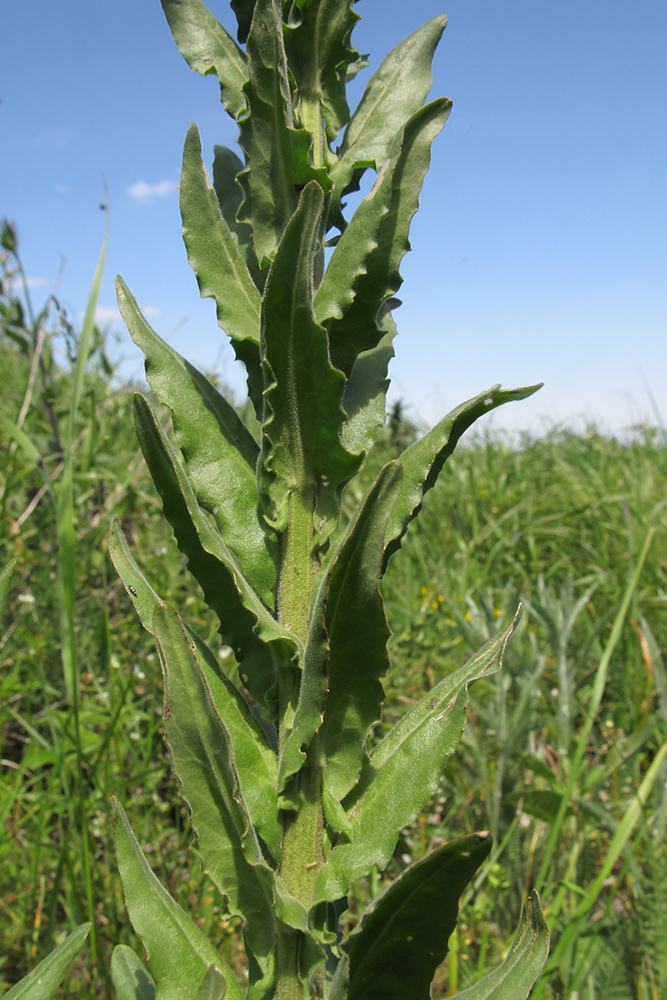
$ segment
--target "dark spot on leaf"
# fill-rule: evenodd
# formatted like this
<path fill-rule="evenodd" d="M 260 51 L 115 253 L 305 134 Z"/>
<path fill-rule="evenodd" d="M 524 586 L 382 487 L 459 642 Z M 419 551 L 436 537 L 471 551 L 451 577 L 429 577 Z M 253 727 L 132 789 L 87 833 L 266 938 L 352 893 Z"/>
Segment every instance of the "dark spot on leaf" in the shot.
<path fill-rule="evenodd" d="M 267 29 L 267 25 L 265 22 L 261 21 L 260 22 L 259 27 L 260 25 L 261 30 L 265 31 L 269 30 Z"/>

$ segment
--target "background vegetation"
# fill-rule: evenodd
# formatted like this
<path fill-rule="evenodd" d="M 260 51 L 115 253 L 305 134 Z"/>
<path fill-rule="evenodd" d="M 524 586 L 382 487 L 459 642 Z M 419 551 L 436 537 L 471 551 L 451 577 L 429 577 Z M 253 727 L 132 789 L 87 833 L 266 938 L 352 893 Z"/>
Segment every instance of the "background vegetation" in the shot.
<path fill-rule="evenodd" d="M 406 708 L 510 619 L 520 598 L 526 609 L 500 674 L 471 686 L 471 720 L 435 799 L 404 835 L 385 879 L 444 840 L 487 827 L 494 833 L 495 850 L 468 894 L 449 957 L 434 983 L 434 997 L 462 989 L 503 959 L 529 888 L 540 888 L 552 934 L 552 958 L 534 996 L 656 998 L 667 996 L 667 768 L 663 762 L 667 731 L 667 675 L 661 652 L 667 647 L 666 442 L 661 428 L 640 427 L 619 439 L 558 429 L 538 438 L 477 434 L 457 451 L 414 528 L 413 544 L 394 558 L 383 585 L 392 630 L 389 702 Z M 80 339 L 53 296 L 38 311 L 29 300 L 11 227 L 4 225 L 0 300 L 0 567 L 17 558 L 0 627 L 0 923 L 3 943 L 0 985 L 11 986 L 83 919 L 95 922 L 86 955 L 58 996 L 113 996 L 107 973 L 112 946 L 120 942 L 142 949 L 126 919 L 111 844 L 109 794 L 119 796 L 158 876 L 239 971 L 242 960 L 231 922 L 215 908 L 213 892 L 198 867 L 187 818 L 161 742 L 162 680 L 157 657 L 106 557 L 105 539 L 111 513 L 118 515 L 145 571 L 178 606 L 185 604 L 208 644 L 216 643 L 211 624 L 184 585 L 182 569 L 134 440 L 129 385 L 117 385 L 100 330 L 93 330 L 82 394 L 75 403 L 71 438 L 73 378 Z M 414 431 L 396 407 L 385 430 L 379 462 L 398 454 Z M 354 922 L 382 885 L 380 876 L 358 886 L 348 916 Z M 81 675 L 79 699 L 67 699 L 67 646 L 72 639 Z M 62 499 L 68 475 L 73 485 L 70 512 Z M 219 651 L 229 668 L 230 650 Z"/>

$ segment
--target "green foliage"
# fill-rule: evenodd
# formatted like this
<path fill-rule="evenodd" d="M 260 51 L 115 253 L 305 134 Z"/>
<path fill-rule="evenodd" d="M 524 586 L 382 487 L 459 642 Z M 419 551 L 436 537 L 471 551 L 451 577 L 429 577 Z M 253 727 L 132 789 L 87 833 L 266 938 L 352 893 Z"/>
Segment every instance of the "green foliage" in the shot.
<path fill-rule="evenodd" d="M 640 941 L 654 940 L 656 886 L 664 883 L 665 863 L 652 848 L 665 829 L 664 762 L 650 771 L 667 738 L 664 716 L 664 609 L 667 575 L 663 541 L 644 549 L 649 527 L 665 538 L 664 452 L 659 431 L 637 427 L 623 439 L 608 439 L 591 428 L 584 435 L 557 431 L 539 439 L 511 440 L 492 434 L 457 452 L 435 489 L 400 564 L 390 565 L 383 586 L 394 629 L 387 707 L 380 735 L 396 720 L 395 700 L 412 700 L 422 684 L 454 670 L 464 653 L 495 632 L 520 591 L 528 609 L 518 628 L 520 641 L 509 645 L 502 674 L 471 687 L 471 717 L 455 769 L 449 768 L 417 827 L 404 831 L 400 851 L 419 855 L 445 829 L 491 829 L 496 841 L 488 867 L 474 880 L 459 933 L 460 956 L 450 956 L 449 984 L 475 982 L 475 974 L 502 956 L 484 929 L 489 919 L 500 928 L 503 942 L 518 917 L 521 901 L 543 868 L 542 893 L 557 954 L 533 995 L 554 998 L 578 990 L 583 998 L 606 995 L 606 983 L 617 983 L 621 995 L 650 989 L 653 975 L 660 995 L 664 967 L 664 948 L 656 947 L 647 963 Z M 558 821 L 559 808 L 571 781 L 566 817 Z M 574 767 L 584 734 L 586 750 L 580 767 Z M 560 827 L 555 849 L 550 842 L 556 820 Z M 638 806 L 653 781 L 647 806 Z"/>
<path fill-rule="evenodd" d="M 542 887 L 556 946 L 533 995 L 624 995 L 667 986 L 663 926 L 665 866 L 667 701 L 664 546 L 650 545 L 654 527 L 664 540 L 664 447 L 656 435 L 625 443 L 557 434 L 510 449 L 497 437 L 451 456 L 460 436 L 482 413 L 531 390 L 482 392 L 414 443 L 397 423 L 382 430 L 400 265 L 434 137 L 449 111 L 443 99 L 423 108 L 442 17 L 423 27 L 385 59 L 349 122 L 343 84 L 363 65 L 349 38 L 356 16 L 350 3 L 233 2 L 244 52 L 199 3 L 163 3 L 189 65 L 220 77 L 223 103 L 240 122 L 245 160 L 216 147 L 211 188 L 193 129 L 184 148 L 181 206 L 188 257 L 247 371 L 250 402 L 242 420 L 221 392 L 151 332 L 122 281 L 118 297 L 129 328 L 144 352 L 154 398 L 135 401 L 137 433 L 177 543 L 163 552 L 153 503 L 122 447 L 126 396 L 110 392 L 102 338 L 89 323 L 78 339 L 61 312 L 49 331 L 50 301 L 39 315 L 2 279 L 3 517 L 7 543 L 2 565 L 20 555 L 13 575 L 0 578 L 13 619 L 4 637 L 2 818 L 9 834 L 0 848 L 3 914 L 9 916 L 10 983 L 56 942 L 55 926 L 94 917 L 89 968 L 78 967 L 68 996 L 114 991 L 121 1000 L 167 997 L 351 997 L 430 992 L 481 997 L 527 996 L 547 957 L 547 930 L 530 885 Z M 130 802 L 145 854 L 118 808 L 115 840 L 129 915 L 149 954 L 147 971 L 113 883 L 104 837 L 106 791 Z M 100 531 L 110 497 L 120 518 L 109 537 L 112 556 L 147 633 L 131 631 L 122 594 L 105 578 Z M 165 688 L 165 729 L 173 766 L 193 824 L 171 805 L 177 791 L 157 757 L 156 691 Z M 64 971 L 89 928 L 82 926 L 8 995 L 31 995 L 43 967 Z M 343 201 L 367 168 L 378 174 L 371 193 L 346 224 Z M 1 244 L 21 275 L 15 229 L 5 224 Z M 50 346 L 59 335 L 70 349 L 70 370 L 57 366 Z M 77 565 L 75 603 L 66 594 L 62 557 Z M 192 832 L 206 875 L 185 873 Z M 157 644 L 164 679 L 153 670 L 147 632 Z M 184 558 L 203 595 L 183 585 Z M 341 232 L 330 259 L 323 246 L 332 227 Z M 50 485 L 67 503 L 40 504 Z M 497 671 L 512 629 L 521 636 Z M 528 615 L 515 618 L 518 592 L 525 593 Z M 173 437 L 154 401 L 170 410 Z"/>
<path fill-rule="evenodd" d="M 191 996 L 205 979 L 211 967 L 215 968 L 223 962 L 207 938 L 192 920 L 172 899 L 153 874 L 130 828 L 122 807 L 118 806 L 115 827 L 116 853 L 129 914 L 136 929 L 142 937 L 148 956 L 152 973 L 159 990 L 159 996 L 169 1000 L 176 1000 Z M 230 970 L 225 971 L 226 995 L 235 1000 L 243 996 Z"/>
<path fill-rule="evenodd" d="M 14 982 L 60 941 L 59 926 L 73 929 L 88 920 L 91 963 L 96 968 L 106 950 L 105 920 L 98 920 L 103 895 L 115 935 L 121 906 L 112 889 L 113 860 L 99 845 L 107 832 L 108 793 L 124 791 L 130 772 L 144 777 L 148 799 L 156 786 L 150 769 L 155 757 L 160 719 L 147 697 L 131 705 L 141 682 L 137 674 L 124 675 L 129 660 L 141 663 L 151 646 L 132 640 L 114 645 L 109 622 L 128 621 L 128 610 L 118 606 L 118 587 L 109 584 L 104 542 L 110 509 L 118 510 L 128 525 L 141 491 L 139 462 L 127 417 L 127 392 L 112 386 L 104 333 L 92 323 L 92 303 L 87 315 L 87 344 L 75 331 L 52 295 L 39 310 L 32 305 L 14 229 L 13 250 L 3 256 L 0 335 L 2 422 L 0 428 L 0 510 L 2 563 L 15 564 L 12 578 L 5 570 L 0 587 L 7 606 L 1 629 L 0 730 L 1 743 L 0 815 L 4 834 L 0 848 L 0 897 L 3 901 L 3 984 Z M 140 720 L 149 727 L 140 745 L 128 739 Z M 72 688 L 73 674 L 63 669 L 66 664 L 76 668 L 76 682 Z M 67 598 L 66 587 L 74 581 L 74 592 Z"/>
<path fill-rule="evenodd" d="M 449 938 L 455 927 L 458 915 L 459 899 L 471 878 L 489 854 L 491 841 L 487 833 L 455 840 L 433 851 L 423 859 L 411 866 L 371 903 L 345 945 L 349 958 L 350 1000 L 379 997 L 395 1000 L 406 996 L 430 998 L 430 982 L 437 967 L 445 956 Z"/>
<path fill-rule="evenodd" d="M 139 777 L 151 791 L 132 803 L 146 858 L 119 811 L 117 843 L 129 914 L 148 948 L 151 972 L 142 967 L 137 939 L 115 951 L 110 971 L 118 996 L 369 996 L 443 989 L 438 964 L 448 955 L 449 993 L 473 997 L 526 996 L 546 959 L 547 933 L 531 884 L 542 888 L 556 945 L 533 995 L 601 995 L 664 988 L 667 974 L 659 929 L 667 868 L 655 844 L 665 837 L 666 676 L 664 662 L 665 563 L 650 547 L 654 529 L 664 538 L 664 444 L 657 435 L 621 442 L 556 434 L 509 449 L 496 437 L 458 454 L 444 483 L 438 479 L 461 435 L 485 411 L 532 391 L 491 389 L 466 403 L 409 446 L 382 429 L 400 267 L 433 139 L 449 112 L 444 99 L 422 107 L 430 81 L 429 63 L 445 22 L 436 18 L 389 55 L 350 118 L 343 85 L 363 64 L 350 42 L 356 15 L 350 3 L 235 3 L 241 49 L 200 4 L 163 3 L 176 38 L 193 69 L 219 74 L 225 108 L 239 121 L 246 162 L 217 147 L 210 186 L 194 129 L 186 137 L 181 192 L 185 241 L 203 295 L 214 297 L 219 321 L 247 368 L 250 403 L 242 419 L 217 388 L 151 332 L 122 281 L 118 294 L 128 326 L 145 353 L 153 397 L 135 400 L 137 434 L 177 544 L 161 561 L 132 521 L 115 526 L 109 547 L 142 621 L 157 643 L 165 690 L 165 732 L 207 880 L 181 887 L 189 826 L 178 830 L 178 859 L 169 857 L 148 813 L 164 811 L 166 829 L 182 823 L 157 802 L 174 789 L 147 772 L 157 725 L 149 696 L 136 695 L 147 737 Z M 39 384 L 41 410 L 25 415 L 10 392 L 2 401 L 8 459 L 3 512 L 23 529 L 35 491 L 60 478 L 67 503 L 54 505 L 51 519 L 70 567 L 93 482 L 109 457 L 96 450 L 95 373 L 83 369 L 96 332 L 85 329 L 71 382 L 50 357 L 43 316 L 26 317 L 17 298 L 3 301 L 3 349 L 22 386 Z M 85 838 L 92 791 L 115 742 L 131 680 L 116 687 L 112 711 L 77 702 L 84 681 L 73 669 L 42 674 L 49 713 L 35 719 L 36 694 L 20 692 L 12 659 L 9 724 L 33 738 L 1 806 L 20 853 L 22 825 L 38 816 L 37 841 L 50 826 L 32 775 L 50 769 L 73 804 L 58 835 Z M 57 554 L 54 592 L 38 651 L 53 650 L 84 611 L 72 605 Z M 85 847 L 58 858 L 54 880 L 78 890 L 87 916 L 96 897 Z M 368 168 L 378 174 L 370 193 L 347 223 L 343 201 Z M 220 928 L 220 914 L 243 930 L 245 961 Z M 120 794 L 128 800 L 138 758 L 119 762 Z M 34 560 L 44 516 L 21 534 Z M 181 579 L 184 560 L 204 595 L 187 595 Z M 475 834 L 441 845 L 437 838 L 489 827 L 494 839 Z M 513 627 L 523 640 L 497 671 Z M 518 592 L 526 593 L 527 617 L 515 619 Z M 46 870 L 39 854 L 30 871 L 34 886 Z M 16 234 L 6 226 L 2 246 L 13 255 Z M 484 928 L 491 919 L 501 930 L 497 944 Z M 40 901 L 28 941 L 39 938 Z M 463 923 L 453 930 L 461 899 L 467 904 Z M 65 917 L 72 927 L 82 918 L 74 905 Z M 82 433 L 86 459 L 72 460 Z M 19 561 L 15 579 L 25 587 L 26 570 Z M 168 406 L 173 433 L 155 401 Z M 65 593 L 66 616 L 52 612 Z M 65 662 L 84 663 L 89 648 Z M 396 633 L 390 639 L 383 600 Z"/>
<path fill-rule="evenodd" d="M 423 106 L 431 82 L 430 63 L 447 19 L 435 18 L 391 52 L 371 79 L 357 110 L 350 116 L 344 84 L 363 65 L 349 38 L 356 19 L 351 0 L 309 0 L 289 5 L 273 0 L 235 5 L 244 52 L 198 1 L 163 3 L 177 45 L 193 70 L 219 76 L 223 106 L 238 121 L 245 162 L 218 147 L 210 185 L 194 126 L 186 138 L 180 189 L 184 240 L 203 295 L 215 298 L 218 320 L 247 369 L 249 400 L 255 410 L 257 437 L 218 391 L 152 331 L 120 278 L 119 305 L 133 338 L 146 354 L 146 375 L 156 398 L 170 408 L 177 451 L 147 397 L 135 396 L 135 424 L 140 445 L 177 543 L 238 664 L 238 677 L 228 676 L 196 629 L 159 595 L 135 562 L 117 525 L 110 539 L 111 555 L 145 627 L 156 639 L 165 681 L 165 732 L 175 773 L 191 812 L 200 858 L 228 915 L 241 919 L 248 962 L 248 996 L 256 1000 L 385 995 L 389 951 L 413 994 L 426 997 L 456 921 L 460 896 L 492 846 L 488 836 L 453 842 L 409 869 L 372 907 L 349 939 L 339 937 L 336 920 L 355 881 L 389 864 L 401 833 L 436 791 L 446 762 L 462 738 L 471 682 L 496 672 L 517 617 L 462 668 L 436 685 L 374 746 L 382 714 L 389 634 L 379 582 L 464 430 L 492 407 L 530 395 L 537 387 L 504 392 L 497 386 L 461 406 L 367 482 L 352 508 L 343 507 L 384 422 L 387 368 L 395 328 L 391 313 L 431 147 L 452 106 L 444 98 Z M 157 882 L 119 808 L 115 842 L 130 918 L 145 943 L 158 998 L 241 993 L 241 988 L 199 930 Z M 511 955 L 511 973 L 492 979 L 493 996 L 527 996 L 546 955 L 548 937 L 535 900 L 530 906 L 535 934 L 524 962 L 525 921 Z M 342 200 L 369 168 L 378 176 L 348 225 Z M 125 985 L 137 969 L 121 954 L 117 974 Z M 331 228 L 340 230 L 329 261 L 324 246 Z"/>
<path fill-rule="evenodd" d="M 381 586 L 392 628 L 383 716 L 370 741 L 374 747 L 428 687 L 445 679 L 511 617 L 519 591 L 527 608 L 505 653 L 503 670 L 469 686 L 470 718 L 462 742 L 424 811 L 401 834 L 386 874 L 355 882 L 342 922 L 347 935 L 373 899 L 405 870 L 408 856 L 419 861 L 445 839 L 473 830 L 494 830 L 493 852 L 464 892 L 461 918 L 431 989 L 435 998 L 471 986 L 506 958 L 527 892 L 543 859 L 605 644 L 649 525 L 657 529 L 617 645 L 574 794 L 542 892 L 554 941 L 558 941 L 608 860 L 619 823 L 637 807 L 636 794 L 667 736 L 664 611 L 667 580 L 665 553 L 664 452 L 660 431 L 641 427 L 616 440 L 590 430 L 514 440 L 495 433 L 456 450 L 409 531 L 409 544 L 389 565 Z M 178 550 L 165 547 L 165 527 L 132 444 L 129 389 L 117 391 L 94 366 L 87 378 L 75 452 L 74 505 L 77 545 L 77 640 L 82 664 L 80 715 L 86 779 L 73 746 L 58 645 L 53 508 L 46 495 L 33 507 L 44 480 L 17 451 L 5 494 L 4 555 L 19 556 L 9 586 L 2 638 L 0 814 L 6 834 L 0 845 L 0 898 L 3 916 L 4 989 L 21 978 L 61 940 L 58 928 L 73 929 L 85 919 L 81 804 L 88 824 L 98 955 L 81 953 L 62 996 L 121 995 L 116 970 L 121 959 L 142 1000 L 153 996 L 150 975 L 140 962 L 142 948 L 122 905 L 105 796 L 112 792 L 131 805 L 134 825 L 153 870 L 179 906 L 195 918 L 241 984 L 248 972 L 237 921 L 221 914 L 219 893 L 190 855 L 194 833 L 177 796 L 159 736 L 162 682 L 151 634 L 135 627 L 131 604 L 140 602 L 104 575 L 103 524 L 105 513 L 115 510 L 145 573 L 156 585 L 145 592 L 148 628 L 160 593 L 187 610 L 187 617 L 216 655 L 198 660 L 228 727 L 236 727 L 236 768 L 268 775 L 256 784 L 260 803 L 250 803 L 248 781 L 242 792 L 253 815 L 275 816 L 274 830 L 261 839 L 280 844 L 278 818 L 271 803 L 273 750 L 262 756 L 243 719 L 258 727 L 240 692 L 220 675 L 238 676 L 231 651 L 220 647 L 201 600 L 188 588 Z M 664 779 L 657 780 L 586 921 L 579 921 L 559 968 L 551 968 L 541 985 L 545 996 L 620 997 L 667 989 L 667 955 L 664 944 L 667 867 L 663 848 L 667 819 Z M 69 411 L 69 383 L 53 364 L 53 393 L 38 376 L 24 428 L 41 448 L 50 440 L 47 401 L 65 421 Z M 366 492 L 378 469 L 415 438 L 396 410 L 362 472 L 346 489 L 345 511 Z M 0 399 L 15 424 L 28 380 L 31 356 L 12 342 L 2 368 Z M 47 460 L 56 470 L 59 454 L 49 447 Z M 0 452 L 8 458 L 12 440 L 3 437 Z M 129 583 L 141 595 L 141 572 Z M 346 985 L 343 965 L 333 988 Z M 532 805 L 545 803 L 541 818 Z"/>

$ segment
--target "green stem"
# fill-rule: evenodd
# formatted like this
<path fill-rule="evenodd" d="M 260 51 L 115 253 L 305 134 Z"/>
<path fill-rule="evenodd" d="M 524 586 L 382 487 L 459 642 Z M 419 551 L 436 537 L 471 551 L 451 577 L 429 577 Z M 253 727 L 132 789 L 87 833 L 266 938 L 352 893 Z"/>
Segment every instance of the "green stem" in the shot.
<path fill-rule="evenodd" d="M 312 547 L 314 535 L 313 514 L 315 500 L 313 487 L 306 486 L 293 490 L 289 500 L 288 525 L 282 540 L 281 563 L 278 592 L 278 616 L 280 623 L 294 633 L 304 643 L 308 630 L 309 607 L 312 579 L 316 565 L 312 556 Z"/>
<path fill-rule="evenodd" d="M 280 875 L 287 892 L 308 910 L 313 903 L 315 880 L 324 860 L 322 848 L 323 819 L 321 801 L 321 774 L 316 743 L 311 746 L 309 758 L 299 774 L 299 791 L 298 810 L 283 813 L 284 823 Z M 279 588 L 278 612 L 280 621 L 305 642 L 308 633 L 310 593 L 317 565 L 312 555 L 314 494 L 313 487 L 302 487 L 290 495 L 288 524 L 283 541 Z M 301 932 L 285 927 L 277 943 L 275 1000 L 304 1000 L 304 993 L 299 974 L 299 953 L 303 942 Z M 286 723 L 290 709 L 288 700 L 292 687 L 288 682 L 281 692 L 280 719 L 280 743 L 285 739 Z M 322 996 L 321 983 L 317 991 L 318 998 Z"/>
<path fill-rule="evenodd" d="M 324 861 L 322 846 L 323 818 L 321 802 L 321 769 L 308 761 L 299 774 L 300 791 L 298 811 L 285 814 L 280 876 L 288 893 L 302 904 L 308 912 L 312 904 L 316 877 Z M 299 953 L 304 939 L 300 932 L 286 928 L 277 943 L 276 986 L 275 1000 L 306 1000 L 299 974 Z M 323 981 L 320 973 L 316 986 L 315 997 L 319 1000 L 323 997 Z"/>
<path fill-rule="evenodd" d="M 325 155 L 325 135 L 321 107 L 321 97 L 319 92 L 314 90 L 303 91 L 300 97 L 300 116 L 304 127 L 313 136 L 313 144 L 312 148 L 313 164 L 316 168 L 324 167 Z"/>

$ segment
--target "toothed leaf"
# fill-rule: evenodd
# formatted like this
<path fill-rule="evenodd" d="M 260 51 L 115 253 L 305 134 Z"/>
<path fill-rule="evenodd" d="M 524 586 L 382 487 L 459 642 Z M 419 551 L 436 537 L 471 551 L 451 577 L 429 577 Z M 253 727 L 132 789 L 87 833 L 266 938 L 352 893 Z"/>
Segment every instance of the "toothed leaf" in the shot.
<path fill-rule="evenodd" d="M 116 855 L 122 882 L 127 909 L 135 931 L 142 937 L 149 961 L 151 974 L 157 984 L 157 1000 L 192 1000 L 193 986 L 201 981 L 212 964 L 220 968 L 225 978 L 227 1000 L 242 1000 L 243 994 L 231 971 L 222 960 L 204 934 L 161 885 L 150 868 L 132 831 L 122 806 L 117 801 L 114 827 Z"/>
<path fill-rule="evenodd" d="M 346 1000 L 430 1000 L 430 985 L 436 970 L 447 954 L 450 935 L 456 927 L 460 898 L 468 883 L 491 850 L 492 840 L 489 834 L 474 834 L 443 845 L 406 869 L 365 911 L 361 920 L 343 946 L 349 957 L 349 986 Z"/>
<path fill-rule="evenodd" d="M 241 693 L 224 673 L 214 655 L 198 634 L 185 624 L 189 642 L 195 645 L 193 652 L 208 689 L 214 707 L 220 717 L 231 742 L 232 752 L 242 794 L 252 823 L 274 857 L 278 857 L 282 832 L 276 799 L 276 778 L 277 764 L 275 751 L 270 745 L 264 730 L 252 713 Z M 155 607 L 163 601 L 146 579 L 131 555 L 119 521 L 115 518 L 108 537 L 109 550 L 113 563 L 134 605 L 145 628 L 153 634 L 153 615 Z"/>
<path fill-rule="evenodd" d="M 220 634 L 224 643 L 231 646 L 240 665 L 240 675 L 257 701 L 264 701 L 275 680 L 274 655 L 285 665 L 297 651 L 297 640 L 277 623 L 247 580 L 233 553 L 228 549 L 199 506 L 188 480 L 178 462 L 164 433 L 143 396 L 135 394 L 135 421 L 137 436 L 156 487 L 161 496 L 165 515 L 172 527 L 180 549 L 188 557 L 188 568 L 201 587 L 208 604 L 220 620 Z"/>
<path fill-rule="evenodd" d="M 259 334 L 260 294 L 248 267 L 247 255 L 243 253 L 221 211 L 216 191 L 212 187 L 201 158 L 201 146 L 197 127 L 192 125 L 187 134 L 184 147 L 180 191 L 180 205 L 182 220 L 182 233 L 190 264 L 195 272 L 202 297 L 215 298 L 218 323 L 230 338 L 237 358 L 243 362 L 247 370 L 249 394 L 256 408 L 260 405 L 261 379 L 259 360 Z"/>
<path fill-rule="evenodd" d="M 345 95 L 345 86 L 349 68 L 358 65 L 360 56 L 350 45 L 350 34 L 359 17 L 354 10 L 352 0 L 319 0 L 318 3 L 303 4 L 295 12 L 296 23 L 290 22 L 286 32 L 286 46 L 290 69 L 294 76 L 298 90 L 311 98 L 317 94 L 328 140 L 333 141 L 351 117 Z M 295 111 L 305 125 L 298 103 Z"/>
<path fill-rule="evenodd" d="M 345 378 L 330 364 L 325 331 L 315 322 L 312 309 L 313 291 L 313 261 L 321 242 L 323 192 L 313 181 L 302 192 L 299 207 L 286 230 L 268 278 L 262 311 L 262 358 L 264 366 L 266 415 L 263 430 L 263 449 L 260 467 L 260 480 L 267 499 L 266 510 L 267 520 L 280 531 L 286 527 L 288 506 L 292 492 L 312 496 L 313 520 L 317 532 L 323 540 L 336 525 L 341 487 L 356 471 L 360 461 L 342 445 L 341 430 L 345 417 L 342 407 Z"/>
<path fill-rule="evenodd" d="M 190 809 L 197 836 L 197 847 L 204 869 L 227 901 L 229 912 L 244 919 L 246 940 L 260 965 L 265 968 L 275 943 L 276 931 L 273 909 L 272 874 L 265 861 L 242 794 L 229 734 L 213 703 L 211 693 L 198 663 L 196 643 L 187 634 L 176 612 L 168 604 L 158 604 L 154 611 L 153 626 L 165 678 L 165 731 L 174 770 L 181 784 L 182 793 Z"/>
<path fill-rule="evenodd" d="M 245 89 L 250 114 L 240 121 L 240 144 L 252 169 L 246 169 L 239 177 L 245 196 L 239 215 L 240 221 L 248 221 L 252 228 L 255 253 L 262 269 L 270 264 L 289 220 L 297 209 L 300 189 L 312 179 L 317 179 L 324 190 L 329 191 L 331 183 L 325 170 L 313 168 L 310 161 L 311 136 L 307 129 L 295 129 L 290 85 L 285 52 L 280 0 L 257 0 L 251 28 L 247 41 L 250 80 Z"/>
<path fill-rule="evenodd" d="M 348 185 L 356 167 L 374 165 L 378 171 L 386 159 L 390 147 L 409 118 L 422 107 L 432 84 L 431 61 L 448 19 L 441 15 L 432 19 L 401 42 L 387 55 L 371 78 L 359 104 L 347 127 L 338 151 L 339 158 L 331 172 L 337 191 L 342 193 Z"/>
<path fill-rule="evenodd" d="M 161 0 L 162 7 L 179 50 L 192 70 L 204 76 L 213 73 L 219 78 L 222 103 L 229 114 L 237 120 L 245 111 L 246 105 L 243 88 L 247 78 L 246 55 L 200 0 Z"/>
<path fill-rule="evenodd" d="M 534 985 L 547 959 L 549 950 L 549 933 L 537 893 L 533 890 L 523 908 L 520 923 L 506 959 L 500 967 L 487 975 L 474 986 L 460 992 L 456 995 L 463 1000 L 527 1000 Z"/>
<path fill-rule="evenodd" d="M 498 385 L 459 406 L 399 456 L 405 472 L 400 495 L 394 507 L 387 530 L 386 538 L 385 567 L 392 554 L 398 549 L 409 523 L 420 513 L 424 494 L 434 486 L 445 463 L 453 452 L 460 437 L 480 416 L 507 402 L 527 398 L 540 388 L 541 384 L 513 390 L 502 390 Z"/>
<path fill-rule="evenodd" d="M 118 302 L 133 339 L 145 354 L 147 378 L 158 399 L 172 410 L 175 436 L 183 455 L 186 470 L 199 504 L 212 515 L 226 544 L 243 562 L 245 571 L 256 590 L 268 606 L 272 606 L 275 581 L 275 540 L 269 536 L 264 522 L 260 522 L 255 469 L 260 449 L 233 407 L 206 378 L 159 337 L 147 323 L 124 283 L 118 279 Z"/>
<path fill-rule="evenodd" d="M 318 875 L 316 886 L 316 899 L 334 900 L 345 895 L 354 879 L 365 875 L 376 865 L 381 871 L 387 866 L 395 848 L 400 831 L 413 820 L 437 788 L 447 760 L 458 745 L 465 725 L 468 699 L 467 688 L 474 679 L 491 674 L 500 668 L 503 650 L 515 626 L 516 620 L 481 649 L 465 666 L 444 680 L 410 710 L 376 747 L 362 771 L 358 784 L 343 803 L 349 820 L 349 832 L 342 836 Z"/>
<path fill-rule="evenodd" d="M 315 298 L 315 315 L 328 331 L 332 363 L 348 375 L 359 352 L 374 348 L 383 334 L 377 317 L 382 304 L 396 292 L 402 283 L 399 266 L 403 257 L 410 249 L 408 237 L 412 219 L 418 208 L 421 187 L 430 162 L 431 143 L 442 128 L 450 112 L 451 101 L 440 99 L 420 110 L 407 122 L 367 197 L 360 204 L 335 249 Z"/>

